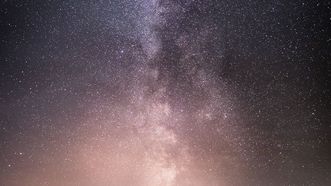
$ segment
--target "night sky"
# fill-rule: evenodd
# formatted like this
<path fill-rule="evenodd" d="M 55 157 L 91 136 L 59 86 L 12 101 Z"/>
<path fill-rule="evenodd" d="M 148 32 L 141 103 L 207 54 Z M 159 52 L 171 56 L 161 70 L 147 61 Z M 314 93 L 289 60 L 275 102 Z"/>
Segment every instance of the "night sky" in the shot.
<path fill-rule="evenodd" d="M 330 100 L 331 58 L 331 2 L 319 0 L 259 0 L 117 0 L 81 1 L 75 0 L 57 1 L 35 0 L 31 1 L 9 0 L 0 2 L 0 186 L 276 186 L 287 185 L 326 186 L 331 183 L 331 108 Z"/>

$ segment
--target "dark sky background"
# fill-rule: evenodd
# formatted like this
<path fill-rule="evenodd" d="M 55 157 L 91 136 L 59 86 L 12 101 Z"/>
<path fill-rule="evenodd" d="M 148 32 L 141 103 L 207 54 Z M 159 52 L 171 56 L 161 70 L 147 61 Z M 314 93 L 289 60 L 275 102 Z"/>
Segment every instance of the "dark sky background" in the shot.
<path fill-rule="evenodd" d="M 9 0 L 0 2 L 0 186 L 177 186 L 317 185 L 324 186 L 331 184 L 331 122 L 330 92 L 331 28 L 331 3 L 327 1 L 280 0 L 274 1 L 240 0 L 160 0 L 38 1 Z"/>

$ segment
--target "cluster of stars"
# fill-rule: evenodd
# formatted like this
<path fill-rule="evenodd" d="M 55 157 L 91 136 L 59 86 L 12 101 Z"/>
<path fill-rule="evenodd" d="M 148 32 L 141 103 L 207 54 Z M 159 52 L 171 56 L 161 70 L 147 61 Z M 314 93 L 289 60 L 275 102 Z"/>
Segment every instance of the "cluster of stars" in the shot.
<path fill-rule="evenodd" d="M 68 1 L 39 1 L 29 2 L 5 1 L 0 3 L 0 22 L 2 26 L 0 37 L 0 89 L 0 186 L 69 186 L 73 185 L 90 186 L 214 186 L 245 185 L 327 185 L 331 182 L 330 149 L 329 70 L 326 66 L 330 60 L 330 29 L 326 27 L 330 21 L 330 3 L 321 1 L 280 1 L 180 0 L 118 0 L 90 2 Z"/>

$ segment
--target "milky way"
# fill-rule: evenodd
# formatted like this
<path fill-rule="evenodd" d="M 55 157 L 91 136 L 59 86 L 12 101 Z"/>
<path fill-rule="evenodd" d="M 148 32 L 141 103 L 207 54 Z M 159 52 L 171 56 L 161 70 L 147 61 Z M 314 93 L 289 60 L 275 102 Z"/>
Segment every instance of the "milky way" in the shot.
<path fill-rule="evenodd" d="M 331 181 L 330 124 L 329 84 L 330 38 L 330 3 L 320 1 L 262 1 L 142 0 L 102 1 L 92 2 L 81 1 L 45 2 L 3 1 L 1 5 L 0 127 L 0 186 L 194 186 L 271 185 L 328 185 Z"/>

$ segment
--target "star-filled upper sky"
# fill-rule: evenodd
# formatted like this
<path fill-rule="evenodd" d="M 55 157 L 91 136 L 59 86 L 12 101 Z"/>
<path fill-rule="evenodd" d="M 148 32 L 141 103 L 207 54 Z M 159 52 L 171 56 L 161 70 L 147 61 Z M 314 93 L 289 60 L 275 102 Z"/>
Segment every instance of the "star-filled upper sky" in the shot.
<path fill-rule="evenodd" d="M 327 186 L 331 181 L 331 128 L 330 85 L 331 3 L 327 1 L 281 0 L 274 1 L 240 0 L 146 0 L 52 1 L 36 0 L 32 1 L 10 0 L 0 2 L 0 186 L 253 186 L 306 185 Z"/>

